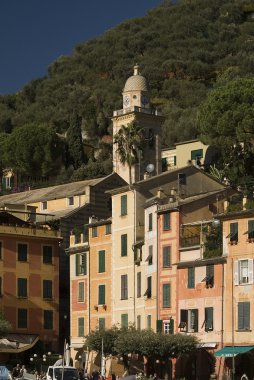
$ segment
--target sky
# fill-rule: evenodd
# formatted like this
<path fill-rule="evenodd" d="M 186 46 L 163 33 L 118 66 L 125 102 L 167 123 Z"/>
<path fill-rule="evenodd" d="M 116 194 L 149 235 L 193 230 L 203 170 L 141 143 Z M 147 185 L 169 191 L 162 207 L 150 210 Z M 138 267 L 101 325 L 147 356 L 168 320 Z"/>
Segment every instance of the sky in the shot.
<path fill-rule="evenodd" d="M 144 16 L 151 9 L 161 4 L 164 0 L 0 0 L 0 94 L 15 93 L 32 80 L 45 76 L 49 65 L 62 55 L 70 55 L 75 45 L 82 43 L 101 35 L 107 30 L 113 28 L 128 19 Z"/>

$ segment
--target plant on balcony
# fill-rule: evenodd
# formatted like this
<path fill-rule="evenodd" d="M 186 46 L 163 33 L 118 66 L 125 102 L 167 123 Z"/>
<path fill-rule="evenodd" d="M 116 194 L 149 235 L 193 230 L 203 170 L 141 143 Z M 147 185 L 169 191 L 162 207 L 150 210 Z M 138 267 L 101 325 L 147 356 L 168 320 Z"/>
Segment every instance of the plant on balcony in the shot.
<path fill-rule="evenodd" d="M 210 225 L 207 229 L 206 233 L 205 234 L 205 244 L 204 242 L 205 249 L 204 254 L 204 258 L 209 258 L 221 256 L 222 252 L 222 227 L 220 226 L 215 226 L 217 227 Z"/>

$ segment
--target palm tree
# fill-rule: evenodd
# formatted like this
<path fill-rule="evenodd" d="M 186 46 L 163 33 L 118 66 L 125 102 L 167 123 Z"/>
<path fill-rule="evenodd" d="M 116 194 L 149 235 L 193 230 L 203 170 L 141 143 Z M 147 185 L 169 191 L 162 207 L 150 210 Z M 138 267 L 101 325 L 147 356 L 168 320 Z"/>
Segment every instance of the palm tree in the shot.
<path fill-rule="evenodd" d="M 142 147 L 143 137 L 142 129 L 138 125 L 136 122 L 132 122 L 125 125 L 127 126 L 123 125 L 115 135 L 114 138 L 114 144 L 117 144 L 117 148 L 116 151 L 119 155 L 120 161 L 123 165 L 127 164 L 129 171 L 129 184 L 133 183 L 132 182 L 131 173 L 131 168 L 138 160 L 138 154 Z"/>

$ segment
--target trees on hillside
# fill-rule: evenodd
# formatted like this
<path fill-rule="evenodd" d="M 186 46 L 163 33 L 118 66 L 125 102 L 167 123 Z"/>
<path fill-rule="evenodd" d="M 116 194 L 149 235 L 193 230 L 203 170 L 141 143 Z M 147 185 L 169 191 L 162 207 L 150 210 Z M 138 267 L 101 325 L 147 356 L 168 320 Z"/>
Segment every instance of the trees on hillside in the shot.
<path fill-rule="evenodd" d="M 220 149 L 221 155 L 221 167 L 223 167 L 225 177 L 229 180 L 231 185 L 239 185 L 243 187 L 248 187 L 254 184 L 252 180 L 254 165 L 254 148 L 253 144 L 254 140 L 254 78 L 246 78 L 232 81 L 211 91 L 206 99 L 199 109 L 198 124 L 202 139 L 205 143 L 216 146 Z"/>
<path fill-rule="evenodd" d="M 70 119 L 70 125 L 67 131 L 67 135 L 68 153 L 69 163 L 73 165 L 74 169 L 78 169 L 83 164 L 88 161 L 85 155 L 82 141 L 81 126 L 81 118 L 79 117 L 75 114 L 73 114 Z"/>
<path fill-rule="evenodd" d="M 131 169 L 134 163 L 136 163 L 138 159 L 138 153 L 140 149 L 141 151 L 143 140 L 143 134 L 141 129 L 135 121 L 126 125 L 127 126 L 123 125 L 115 135 L 114 138 L 114 142 L 117 146 L 116 151 L 118 153 L 121 164 L 127 164 L 129 172 L 129 185 L 132 181 Z"/>

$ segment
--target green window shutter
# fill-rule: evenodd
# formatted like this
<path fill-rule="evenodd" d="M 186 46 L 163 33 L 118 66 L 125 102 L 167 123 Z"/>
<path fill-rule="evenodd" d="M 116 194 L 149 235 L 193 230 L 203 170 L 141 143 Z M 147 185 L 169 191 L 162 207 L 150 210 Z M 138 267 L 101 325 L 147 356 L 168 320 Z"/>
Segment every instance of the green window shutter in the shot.
<path fill-rule="evenodd" d="M 153 227 L 153 214 L 151 213 L 149 213 L 149 224 L 148 222 L 149 225 L 148 230 L 151 231 L 152 231 Z"/>
<path fill-rule="evenodd" d="M 170 284 L 163 284 L 163 307 L 165 308 L 169 308 L 170 306 L 170 289 L 171 291 L 170 286 Z"/>
<path fill-rule="evenodd" d="M 22 243 L 18 244 L 18 261 L 27 261 L 27 244 L 20 244 Z"/>
<path fill-rule="evenodd" d="M 163 329 L 163 321 L 161 320 L 157 320 L 156 323 L 156 332 L 158 333 L 162 333 Z"/>
<path fill-rule="evenodd" d="M 230 241 L 238 241 L 238 223 L 236 222 L 234 223 L 230 223 Z"/>
<path fill-rule="evenodd" d="M 170 230 L 170 213 L 166 213 L 164 214 L 163 215 L 163 228 L 164 232 L 166 230 Z"/>
<path fill-rule="evenodd" d="M 52 330 L 53 328 L 53 311 L 51 310 L 44 310 L 44 329 L 48 329 Z"/>
<path fill-rule="evenodd" d="M 46 264 L 52 264 L 52 246 L 43 246 L 43 263 Z"/>
<path fill-rule="evenodd" d="M 46 299 L 52 299 L 52 281 L 50 280 L 43 280 L 43 298 Z"/>
<path fill-rule="evenodd" d="M 250 328 L 250 302 L 239 302 L 238 305 L 238 330 L 249 330 Z"/>
<path fill-rule="evenodd" d="M 78 320 L 78 336 L 80 337 L 84 337 L 84 317 L 79 317 Z"/>
<path fill-rule="evenodd" d="M 18 278 L 18 297 L 25 298 L 27 298 L 27 279 L 23 278 Z"/>
<path fill-rule="evenodd" d="M 249 220 L 248 223 L 248 238 L 251 239 L 249 238 L 254 238 L 254 220 Z"/>
<path fill-rule="evenodd" d="M 195 288 L 195 269 L 194 267 L 190 267 L 189 269 L 188 267 L 188 288 L 191 289 Z"/>
<path fill-rule="evenodd" d="M 148 298 L 151 298 L 152 294 L 152 277 L 150 276 L 148 277 L 147 278 L 147 294 L 146 294 Z"/>
<path fill-rule="evenodd" d="M 98 304 L 101 305 L 105 304 L 105 285 L 99 285 L 98 292 Z"/>
<path fill-rule="evenodd" d="M 128 328 L 128 314 L 121 314 L 121 327 L 126 328 Z"/>
<path fill-rule="evenodd" d="M 105 324 L 106 326 L 105 322 L 105 318 L 99 318 L 99 330 L 105 330 Z"/>
<path fill-rule="evenodd" d="M 174 334 L 174 319 L 172 318 L 170 318 L 169 323 L 169 334 Z"/>
<path fill-rule="evenodd" d="M 78 302 L 84 302 L 85 297 L 84 290 L 84 282 L 79 282 L 78 285 Z"/>
<path fill-rule="evenodd" d="M 122 216 L 127 215 L 127 195 L 122 195 L 121 198 L 121 214 Z"/>
<path fill-rule="evenodd" d="M 213 307 L 206 307 L 205 310 L 205 331 L 212 331 L 213 329 Z"/>
<path fill-rule="evenodd" d="M 147 329 L 151 329 L 151 315 L 149 315 L 151 314 L 147 315 Z"/>
<path fill-rule="evenodd" d="M 123 300 L 128 299 L 128 278 L 126 273 L 125 275 L 121 275 L 121 299 Z"/>
<path fill-rule="evenodd" d="M 141 272 L 137 272 L 137 296 L 138 298 L 141 297 Z"/>
<path fill-rule="evenodd" d="M 18 309 L 18 328 L 27 328 L 27 309 Z"/>
<path fill-rule="evenodd" d="M 79 276 L 80 274 L 80 254 L 76 254 L 75 257 L 76 255 L 76 276 Z"/>
<path fill-rule="evenodd" d="M 105 250 L 102 250 L 98 252 L 99 262 L 99 273 L 105 272 Z"/>
<path fill-rule="evenodd" d="M 127 234 L 123 234 L 122 236 L 121 234 L 121 256 L 124 257 L 122 256 L 127 256 Z"/>
<path fill-rule="evenodd" d="M 167 247 L 163 247 L 163 268 L 167 268 L 171 266 L 171 247 L 169 246 L 165 246 Z"/>
<path fill-rule="evenodd" d="M 81 255 L 81 264 L 80 273 L 83 273 L 81 274 L 86 275 L 87 273 L 87 252 L 83 253 Z"/>
<path fill-rule="evenodd" d="M 196 160 L 199 156 L 199 158 L 203 158 L 203 149 L 198 149 L 196 150 L 192 150 L 191 153 L 191 160 Z"/>

